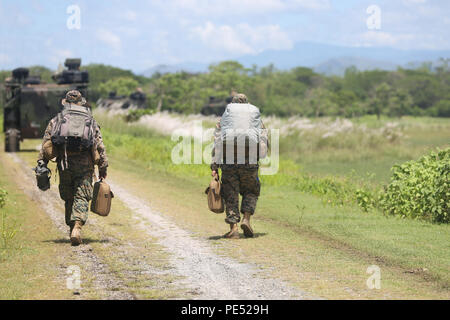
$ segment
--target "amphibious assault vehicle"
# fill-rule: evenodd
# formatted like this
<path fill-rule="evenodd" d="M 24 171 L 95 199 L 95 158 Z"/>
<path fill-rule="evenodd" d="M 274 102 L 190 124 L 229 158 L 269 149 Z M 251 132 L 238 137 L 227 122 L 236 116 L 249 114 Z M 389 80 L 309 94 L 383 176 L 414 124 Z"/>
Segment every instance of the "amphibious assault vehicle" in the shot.
<path fill-rule="evenodd" d="M 203 115 L 211 115 L 222 116 L 225 110 L 227 105 L 232 102 L 232 96 L 229 97 L 225 99 L 219 99 L 213 96 L 211 96 L 208 103 L 202 107 L 201 111 L 199 112 Z"/>
<path fill-rule="evenodd" d="M 87 71 L 80 71 L 81 59 L 66 59 L 65 63 L 66 69 L 52 76 L 54 83 L 42 83 L 39 76 L 30 76 L 28 68 L 18 68 L 13 70 L 11 76 L 5 80 L 4 87 L 3 101 L 4 109 L 4 118 L 3 129 L 5 133 L 5 152 L 15 152 L 20 150 L 20 140 L 32 138 L 42 138 L 46 127 L 50 119 L 54 117 L 62 108 L 61 101 L 65 96 L 66 92 L 70 90 L 76 89 L 80 91 L 84 97 L 87 97 L 89 77 Z"/>
<path fill-rule="evenodd" d="M 142 92 L 143 91 L 139 89 L 127 96 L 117 96 L 115 91 L 110 92 L 107 98 L 101 98 L 97 101 L 96 105 L 100 108 L 105 108 L 111 110 L 130 109 L 142 109 L 147 107 L 146 100 L 146 95 Z"/>

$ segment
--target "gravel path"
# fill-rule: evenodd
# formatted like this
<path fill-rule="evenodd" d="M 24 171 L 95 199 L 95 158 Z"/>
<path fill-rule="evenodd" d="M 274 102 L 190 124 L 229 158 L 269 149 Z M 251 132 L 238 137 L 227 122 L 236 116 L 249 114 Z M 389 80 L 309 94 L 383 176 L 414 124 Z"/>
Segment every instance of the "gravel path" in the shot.
<path fill-rule="evenodd" d="M 68 242 L 67 247 L 75 253 L 83 264 L 81 269 L 87 271 L 89 274 L 94 276 L 93 283 L 95 290 L 101 294 L 102 298 L 109 300 L 126 300 L 135 299 L 135 296 L 126 291 L 126 286 L 110 271 L 108 267 L 93 251 L 92 247 L 88 244 L 84 244 L 77 247 L 72 247 Z M 53 189 L 48 190 L 44 193 L 37 189 L 33 172 L 27 164 L 17 155 L 13 153 L 7 153 L 22 169 L 17 172 L 19 180 L 23 182 L 21 188 L 28 197 L 39 203 L 42 208 L 48 215 L 58 230 L 68 238 L 68 228 L 65 224 L 64 219 L 64 207 L 57 191 Z M 62 267 L 61 281 L 65 282 L 67 265 Z M 80 290 L 79 297 L 83 299 L 83 290 Z"/>
<path fill-rule="evenodd" d="M 176 276 L 180 276 L 184 279 L 179 281 L 180 287 L 188 288 L 194 299 L 222 299 L 243 300 L 266 299 L 303 299 L 310 296 L 280 280 L 263 277 L 256 265 L 238 262 L 233 259 L 217 255 L 208 241 L 195 237 L 187 231 L 179 227 L 168 217 L 152 209 L 147 202 L 135 196 L 118 184 L 108 179 L 110 185 L 116 197 L 129 207 L 137 219 L 141 221 L 139 229 L 146 231 L 149 235 L 158 239 L 158 243 L 165 248 L 170 255 L 171 271 Z M 77 247 L 70 247 L 84 263 L 84 267 L 90 274 L 95 275 L 94 286 L 98 291 L 103 293 L 105 299 L 136 299 L 133 295 L 126 291 L 126 286 L 110 272 L 107 265 L 98 258 L 88 244 Z M 31 198 L 38 201 L 60 231 L 66 235 L 68 230 L 64 222 L 62 201 L 59 200 L 58 192 L 53 189 L 46 191 L 45 195 L 35 187 L 35 180 L 34 175 L 23 159 L 12 152 L 9 156 L 22 167 L 20 178 L 23 182 L 23 191 Z"/>
<path fill-rule="evenodd" d="M 216 255 L 206 240 L 196 238 L 178 226 L 167 217 L 155 211 L 141 199 L 133 195 L 116 183 L 108 181 L 115 195 L 134 212 L 142 218 L 151 223 L 147 229 L 150 235 L 159 239 L 159 244 L 166 248 L 171 255 L 171 262 L 177 274 L 186 277 L 182 284 L 195 292 L 198 299 L 239 299 L 243 300 L 252 299 L 300 299 L 305 298 L 306 294 L 279 280 L 263 278 L 258 275 L 258 267 L 238 262 L 232 259 Z"/>

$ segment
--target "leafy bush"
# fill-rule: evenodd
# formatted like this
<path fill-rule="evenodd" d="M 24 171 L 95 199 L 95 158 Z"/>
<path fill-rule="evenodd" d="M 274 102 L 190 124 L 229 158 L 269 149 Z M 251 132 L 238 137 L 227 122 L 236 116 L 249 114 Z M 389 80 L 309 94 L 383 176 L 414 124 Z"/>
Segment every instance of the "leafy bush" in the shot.
<path fill-rule="evenodd" d="M 119 96 L 127 96 L 134 92 L 139 85 L 138 81 L 130 77 L 118 77 L 120 78 L 110 79 L 104 83 L 100 83 L 98 87 L 99 92 L 104 96 L 107 96 L 109 92 L 114 91 Z"/>
<path fill-rule="evenodd" d="M 134 122 L 139 120 L 142 116 L 146 115 L 150 115 L 154 113 L 156 111 L 152 109 L 137 109 L 135 110 L 130 110 L 125 117 L 125 121 L 128 122 Z"/>
<path fill-rule="evenodd" d="M 363 211 L 368 212 L 368 211 L 376 206 L 376 200 L 375 198 L 370 191 L 363 189 L 357 189 L 355 192 L 356 201 L 358 205 Z"/>
<path fill-rule="evenodd" d="M 6 199 L 7 193 L 5 190 L 1 189 L 0 190 L 0 208 L 3 208 L 6 203 Z"/>
<path fill-rule="evenodd" d="M 393 173 L 390 184 L 386 188 L 385 192 L 381 195 L 380 204 L 383 209 L 390 214 L 399 215 L 403 217 L 418 218 L 434 222 L 445 223 L 450 222 L 450 148 L 432 153 L 423 157 L 416 161 L 411 161 L 393 167 Z"/>
<path fill-rule="evenodd" d="M 0 249 L 7 249 L 9 246 L 10 242 L 15 236 L 18 230 L 15 224 L 11 225 L 8 224 L 6 211 L 5 210 L 1 210 L 0 215 Z M 0 209 L 1 209 L 5 206 L 6 202 L 7 193 L 6 190 L 0 189 Z M 4 253 L 2 250 L 2 257 Z"/>

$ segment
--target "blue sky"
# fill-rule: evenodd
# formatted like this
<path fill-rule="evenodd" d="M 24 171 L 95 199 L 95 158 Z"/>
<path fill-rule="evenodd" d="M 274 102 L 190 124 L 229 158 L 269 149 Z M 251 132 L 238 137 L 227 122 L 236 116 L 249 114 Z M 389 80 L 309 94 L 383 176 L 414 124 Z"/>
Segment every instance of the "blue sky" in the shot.
<path fill-rule="evenodd" d="M 296 42 L 309 41 L 347 46 L 392 47 L 406 50 L 417 49 L 450 50 L 450 1 L 425 0 L 369 1 L 343 0 L 222 0 L 218 1 L 192 0 L 105 1 L 25 0 L 0 0 L 0 69 L 7 69 L 22 65 L 42 64 L 53 69 L 67 57 L 81 57 L 85 63 L 99 62 L 133 70 L 139 72 L 159 64 L 176 64 L 190 62 L 206 63 L 235 58 L 244 55 L 254 55 L 267 50 L 290 50 Z M 365 10 L 371 5 L 377 5 L 381 11 L 381 29 L 369 31 L 366 22 L 369 16 Z M 70 16 L 66 10 L 71 4 L 80 7 L 80 29 L 67 29 L 67 21 Z"/>

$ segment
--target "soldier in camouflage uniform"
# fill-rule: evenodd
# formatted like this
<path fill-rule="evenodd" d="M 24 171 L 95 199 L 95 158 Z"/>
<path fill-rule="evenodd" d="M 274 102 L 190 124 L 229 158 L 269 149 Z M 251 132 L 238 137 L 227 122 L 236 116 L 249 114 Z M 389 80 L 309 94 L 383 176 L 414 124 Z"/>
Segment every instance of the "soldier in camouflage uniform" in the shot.
<path fill-rule="evenodd" d="M 85 224 L 88 217 L 89 202 L 92 198 L 93 188 L 92 183 L 94 172 L 94 164 L 98 165 L 100 178 L 106 179 L 107 173 L 108 161 L 99 126 L 95 121 L 94 126 L 95 131 L 94 138 L 94 150 L 75 153 L 71 153 L 67 152 L 67 157 L 62 154 L 56 154 L 56 161 L 60 179 L 59 190 L 61 199 L 65 201 L 65 222 L 70 228 L 70 234 L 72 245 L 79 245 L 81 242 L 81 227 Z M 44 144 L 51 139 L 51 135 L 52 129 L 56 122 L 56 116 L 49 123 L 45 131 L 41 150 L 39 154 L 38 165 L 47 164 L 50 159 L 47 158 L 44 151 Z M 86 101 L 82 96 L 80 92 L 76 90 L 71 90 L 66 94 L 66 98 L 62 100 L 64 106 L 68 103 L 87 106 Z"/>
<path fill-rule="evenodd" d="M 259 163 L 249 163 L 248 154 L 246 154 L 245 163 L 239 165 L 236 160 L 237 148 L 234 149 L 234 163 L 230 164 L 225 162 L 226 156 L 226 147 L 221 148 L 216 146 L 224 145 L 221 142 L 221 136 L 220 119 L 216 125 L 214 136 L 215 147 L 213 149 L 211 169 L 212 171 L 212 176 L 218 175 L 219 166 L 222 170 L 222 191 L 225 202 L 226 212 L 225 222 L 230 225 L 230 231 L 223 236 L 226 238 L 239 238 L 238 224 L 241 220 L 240 212 L 244 217 L 241 224 L 241 227 L 246 237 L 253 237 L 254 233 L 250 223 L 250 217 L 254 214 L 258 198 L 260 194 L 260 183 L 258 175 Z M 263 124 L 258 148 L 259 152 L 258 157 L 262 158 L 267 154 L 268 144 L 268 136 Z M 236 94 L 231 101 L 234 103 L 248 103 L 247 97 L 243 94 Z M 239 194 L 242 196 L 241 207 L 239 211 Z"/>

